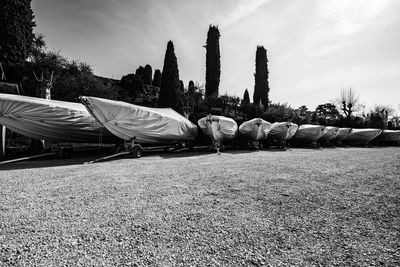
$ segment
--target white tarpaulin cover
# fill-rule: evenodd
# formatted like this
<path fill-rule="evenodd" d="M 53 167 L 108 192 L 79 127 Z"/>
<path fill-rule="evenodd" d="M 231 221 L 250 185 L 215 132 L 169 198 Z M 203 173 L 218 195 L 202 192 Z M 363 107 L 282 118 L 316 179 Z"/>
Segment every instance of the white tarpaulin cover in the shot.
<path fill-rule="evenodd" d="M 339 131 L 336 137 L 336 141 L 342 141 L 348 138 L 349 133 L 350 135 L 351 128 L 339 128 Z"/>
<path fill-rule="evenodd" d="M 222 116 L 209 115 L 206 117 L 204 117 L 198 120 L 198 125 L 206 135 L 215 141 L 229 139 L 233 139 L 237 136 L 238 130 L 237 123 L 233 119 Z"/>
<path fill-rule="evenodd" d="M 294 139 L 304 141 L 308 141 L 313 142 L 311 141 L 316 141 L 320 138 L 326 133 L 325 126 L 321 125 L 302 124 L 304 125 L 300 125 L 296 133 L 293 138 Z"/>
<path fill-rule="evenodd" d="M 400 130 L 383 130 L 383 131 L 379 138 L 380 138 L 381 141 L 388 142 L 400 142 Z"/>
<path fill-rule="evenodd" d="M 377 137 L 378 136 L 379 136 L 382 131 L 381 129 L 373 129 L 369 128 L 361 129 L 357 129 L 353 128 L 350 133 L 346 141 L 353 143 L 367 143 L 371 141 Z"/>
<path fill-rule="evenodd" d="M 179 141 L 187 141 L 194 140 L 197 136 L 197 127 L 187 119 L 175 111 L 169 108 L 153 108 L 140 106 L 124 102 L 92 97 L 82 96 L 81 100 L 91 114 L 106 128 L 112 133 L 118 137 L 125 140 L 130 140 L 134 137 L 136 142 L 150 144 L 171 143 Z"/>
<path fill-rule="evenodd" d="M 106 142 L 118 140 L 93 118 L 81 103 L 76 103 L 52 100 L 9 94 L 0 94 L 0 123 L 15 132 L 28 137 L 36 139 L 43 139 L 48 141 L 63 142 L 91 143 Z"/>
<path fill-rule="evenodd" d="M 337 127 L 331 126 L 327 126 L 325 129 L 326 132 L 324 134 L 320 139 L 320 141 L 330 141 L 334 139 L 337 135 L 339 132 L 339 128 Z"/>
<path fill-rule="evenodd" d="M 268 135 L 269 138 L 279 140 L 288 140 L 292 138 L 295 134 L 298 128 L 298 125 L 294 123 L 290 122 L 276 122 L 271 125 L 271 129 Z"/>
<path fill-rule="evenodd" d="M 254 119 L 247 121 L 243 122 L 240 126 L 239 128 L 239 132 L 243 135 L 252 140 L 259 140 L 266 139 L 270 130 L 271 130 L 271 123 L 268 122 L 260 118 L 254 118 Z"/>

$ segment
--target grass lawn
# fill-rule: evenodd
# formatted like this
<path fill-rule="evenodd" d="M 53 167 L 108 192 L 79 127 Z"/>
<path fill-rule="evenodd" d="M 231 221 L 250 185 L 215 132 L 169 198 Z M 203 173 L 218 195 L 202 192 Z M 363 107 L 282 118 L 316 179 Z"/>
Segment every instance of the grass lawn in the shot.
<path fill-rule="evenodd" d="M 140 159 L 125 158 L 94 164 L 75 164 L 84 161 L 83 157 L 66 160 L 58 159 L 11 164 L 0 170 L 0 265 L 83 266 L 286 266 L 400 266 L 400 147 L 383 148 L 294 149 L 287 151 L 228 151 L 219 156 L 214 153 L 174 153 L 146 156 Z"/>

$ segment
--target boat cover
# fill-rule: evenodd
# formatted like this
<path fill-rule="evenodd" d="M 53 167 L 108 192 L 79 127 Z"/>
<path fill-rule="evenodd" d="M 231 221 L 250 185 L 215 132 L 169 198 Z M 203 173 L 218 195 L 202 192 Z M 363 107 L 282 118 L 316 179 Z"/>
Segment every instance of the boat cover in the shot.
<path fill-rule="evenodd" d="M 154 108 L 141 106 L 123 102 L 94 97 L 82 96 L 81 100 L 93 117 L 112 133 L 120 138 L 128 141 L 134 138 L 139 143 L 152 144 L 171 143 L 179 141 L 187 141 L 194 140 L 197 136 L 197 126 L 171 108 Z"/>
<path fill-rule="evenodd" d="M 209 115 L 198 120 L 198 125 L 206 135 L 215 141 L 229 139 L 233 139 L 237 136 L 238 130 L 237 123 L 233 119 L 222 116 Z"/>
<path fill-rule="evenodd" d="M 268 135 L 269 138 L 278 140 L 282 140 L 282 141 L 291 139 L 295 134 L 298 128 L 298 125 L 294 123 L 290 122 L 276 122 L 271 125 L 271 129 Z"/>
<path fill-rule="evenodd" d="M 364 128 L 366 129 L 357 129 L 353 128 L 350 133 L 346 141 L 353 143 L 367 143 L 371 141 L 381 134 L 382 130 L 380 129 Z"/>
<path fill-rule="evenodd" d="M 308 141 L 313 142 L 311 141 L 316 141 L 320 138 L 326 133 L 325 126 L 321 125 L 302 124 L 304 125 L 300 125 L 296 133 L 293 138 L 294 139 L 304 141 Z"/>
<path fill-rule="evenodd" d="M 243 135 L 252 140 L 259 140 L 266 139 L 270 130 L 271 130 L 271 123 L 268 122 L 260 118 L 254 118 L 254 119 L 247 121 L 243 122 L 240 126 L 239 128 L 239 132 Z"/>
<path fill-rule="evenodd" d="M 325 128 L 325 132 L 324 134 L 320 139 L 320 141 L 330 141 L 334 139 L 337 135 L 339 132 L 339 128 L 337 127 L 332 126 L 328 126 Z"/>
<path fill-rule="evenodd" d="M 342 141 L 348 138 L 349 133 L 350 135 L 351 128 L 339 128 L 338 134 L 336 136 L 336 141 Z"/>
<path fill-rule="evenodd" d="M 93 118 L 82 104 L 62 101 L 50 100 L 39 98 L 9 94 L 0 94 L 0 123 L 15 132 L 31 138 L 57 142 L 95 143 L 102 142 L 115 142 L 117 139 Z"/>
<path fill-rule="evenodd" d="M 379 137 L 380 140 L 386 142 L 400 142 L 400 130 L 383 130 L 382 134 Z"/>

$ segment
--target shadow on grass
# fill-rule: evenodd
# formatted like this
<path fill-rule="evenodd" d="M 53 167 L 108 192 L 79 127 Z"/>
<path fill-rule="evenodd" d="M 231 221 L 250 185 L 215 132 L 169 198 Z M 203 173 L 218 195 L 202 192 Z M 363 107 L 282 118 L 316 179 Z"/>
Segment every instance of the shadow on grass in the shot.
<path fill-rule="evenodd" d="M 40 158 L 33 159 L 29 159 L 21 161 L 13 162 L 0 165 L 0 172 L 10 170 L 29 169 L 42 168 L 62 166 L 77 165 L 94 160 L 98 158 L 110 155 L 111 151 L 107 150 L 88 150 L 86 151 L 75 151 L 67 158 L 57 158 L 57 156 L 48 156 Z M 24 156 L 20 158 L 27 157 L 28 156 Z"/>

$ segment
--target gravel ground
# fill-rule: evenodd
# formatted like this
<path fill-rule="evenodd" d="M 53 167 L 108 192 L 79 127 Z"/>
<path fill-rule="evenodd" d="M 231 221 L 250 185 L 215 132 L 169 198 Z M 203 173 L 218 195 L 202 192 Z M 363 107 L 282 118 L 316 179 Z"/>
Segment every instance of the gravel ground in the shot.
<path fill-rule="evenodd" d="M 140 159 L 125 158 L 94 164 L 81 164 L 87 158 L 54 159 L 11 164 L 0 170 L 0 266 L 242 266 L 400 266 L 400 147 L 384 148 L 295 149 L 286 151 L 228 151 L 219 156 L 213 153 L 174 153 L 146 156 Z"/>

